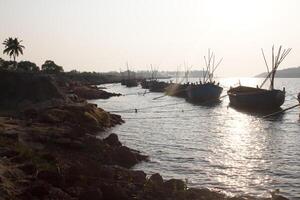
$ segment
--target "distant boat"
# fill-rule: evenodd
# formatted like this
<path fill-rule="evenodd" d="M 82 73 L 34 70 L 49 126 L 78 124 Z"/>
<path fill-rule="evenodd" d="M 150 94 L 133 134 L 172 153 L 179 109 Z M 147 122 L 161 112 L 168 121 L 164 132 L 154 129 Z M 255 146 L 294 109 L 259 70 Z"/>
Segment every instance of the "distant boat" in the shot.
<path fill-rule="evenodd" d="M 142 88 L 145 89 L 149 89 L 150 87 L 150 83 L 149 85 L 150 81 L 151 80 L 143 79 L 140 83 Z"/>
<path fill-rule="evenodd" d="M 137 87 L 138 85 L 138 83 L 136 79 L 129 79 L 125 81 L 125 83 L 126 87 Z"/>
<path fill-rule="evenodd" d="M 150 93 L 151 92 L 165 92 L 166 88 L 168 87 L 170 83 L 165 82 L 161 81 L 153 80 L 154 81 L 150 81 L 149 86 Z"/>
<path fill-rule="evenodd" d="M 232 106 L 245 109 L 260 110 L 276 109 L 280 107 L 284 103 L 285 99 L 285 89 L 282 90 L 274 89 L 274 80 L 276 72 L 280 64 L 290 52 L 291 48 L 285 49 L 281 53 L 282 46 L 279 47 L 277 54 L 277 56 L 274 56 L 274 45 L 272 48 L 272 70 L 270 71 L 263 51 L 262 49 L 262 54 L 268 71 L 268 75 L 263 82 L 260 87 L 253 87 L 239 86 L 234 88 L 230 88 L 227 93 L 229 97 L 230 103 Z M 267 80 L 270 80 L 270 85 L 269 89 L 261 89 Z"/>
<path fill-rule="evenodd" d="M 121 85 L 126 85 L 126 87 L 134 87 L 138 86 L 138 82 L 135 77 L 135 73 L 133 79 L 132 77 L 130 69 L 129 71 L 128 61 L 127 63 L 127 76 L 125 79 L 124 77 L 122 73 L 121 72 L 122 77 L 123 77 L 121 81 Z"/>
<path fill-rule="evenodd" d="M 209 50 L 208 51 L 208 58 L 204 57 L 206 66 L 206 70 L 203 69 L 203 77 L 202 81 L 199 82 L 201 83 L 193 83 L 188 86 L 187 91 L 187 100 L 191 102 L 198 103 L 208 103 L 218 101 L 223 90 L 223 88 L 219 86 L 219 82 L 217 85 L 213 79 L 213 77 L 214 73 L 222 61 L 222 59 L 220 59 L 218 63 L 215 65 L 215 54 Z"/>

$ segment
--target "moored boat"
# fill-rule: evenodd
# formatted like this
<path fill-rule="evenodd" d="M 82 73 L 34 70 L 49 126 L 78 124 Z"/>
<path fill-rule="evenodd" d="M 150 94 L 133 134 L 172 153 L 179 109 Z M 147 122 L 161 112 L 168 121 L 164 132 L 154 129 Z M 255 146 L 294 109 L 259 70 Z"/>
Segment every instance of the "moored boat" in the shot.
<path fill-rule="evenodd" d="M 274 109 L 278 108 L 284 103 L 285 99 L 285 90 L 282 90 L 284 91 L 272 89 L 274 90 L 269 90 L 258 88 L 249 87 L 243 86 L 239 86 L 234 88 L 230 88 L 227 93 L 228 93 L 229 98 L 230 102 L 230 105 L 240 108 L 257 109 L 264 109 L 262 110 L 270 109 Z"/>
<path fill-rule="evenodd" d="M 208 51 L 208 58 L 204 57 L 206 65 L 206 72 L 203 68 L 203 78 L 201 82 L 199 83 L 194 84 L 190 84 L 187 89 L 187 100 L 191 102 L 198 103 L 212 103 L 218 101 L 223 90 L 223 88 L 219 86 L 219 83 L 215 84 L 217 83 L 213 80 L 214 76 L 214 73 L 222 61 L 222 59 L 220 59 L 218 63 L 215 65 L 215 54 L 209 50 Z"/>
<path fill-rule="evenodd" d="M 136 79 L 134 71 L 132 75 L 131 73 L 132 73 L 129 69 L 128 62 L 127 64 L 127 76 L 128 77 L 124 78 L 125 76 L 126 75 L 122 73 L 120 69 L 120 72 L 122 77 L 121 84 L 121 85 L 125 85 L 127 87 L 134 87 L 138 86 L 138 81 Z"/>
<path fill-rule="evenodd" d="M 285 99 L 285 89 L 282 90 L 274 89 L 274 81 L 276 72 L 280 64 L 285 58 L 291 50 L 291 48 L 285 49 L 281 53 L 282 46 L 279 47 L 277 54 L 277 56 L 274 56 L 274 45 L 272 48 L 272 70 L 269 72 L 269 68 L 263 51 L 262 49 L 262 54 L 269 73 L 259 88 L 258 86 L 254 87 L 239 86 L 234 88 L 230 88 L 227 93 L 230 101 L 230 105 L 236 107 L 244 109 L 259 110 L 277 109 L 284 103 Z M 270 80 L 270 84 L 269 89 L 261 89 L 267 80 Z"/>
<path fill-rule="evenodd" d="M 207 82 L 208 83 L 200 84 L 190 84 L 187 90 L 188 100 L 192 102 L 199 103 L 212 102 L 219 101 L 219 98 L 223 90 L 223 88 L 218 85 L 213 83 Z"/>
<path fill-rule="evenodd" d="M 149 90 L 152 92 L 165 92 L 166 89 L 169 85 L 169 83 L 161 81 L 154 80 L 150 82 L 149 85 Z"/>

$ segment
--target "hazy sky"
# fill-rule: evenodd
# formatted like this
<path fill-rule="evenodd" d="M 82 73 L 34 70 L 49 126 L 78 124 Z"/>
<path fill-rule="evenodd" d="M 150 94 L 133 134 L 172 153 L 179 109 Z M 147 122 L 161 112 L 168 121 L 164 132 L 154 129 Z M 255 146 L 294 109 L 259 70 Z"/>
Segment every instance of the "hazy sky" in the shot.
<path fill-rule="evenodd" d="M 218 57 L 224 57 L 223 63 L 217 71 L 217 76 L 251 76 L 266 70 L 260 51 L 261 46 L 270 53 L 272 44 L 294 48 L 280 68 L 295 67 L 300 65 L 300 26 L 300 0 L 172 0 L 18 0 L 0 0 L 0 41 L 10 36 L 22 39 L 26 49 L 23 56 L 17 59 L 22 60 L 31 60 L 40 65 L 47 59 L 52 59 L 67 70 L 76 69 L 82 71 L 106 71 L 124 69 L 127 60 L 133 70 L 149 69 L 150 63 L 162 70 L 174 70 L 185 62 L 189 65 L 193 65 L 192 69 L 202 69 L 204 65 L 203 57 L 209 48 L 213 49 Z M 8 56 L 0 55 L 7 60 Z"/>

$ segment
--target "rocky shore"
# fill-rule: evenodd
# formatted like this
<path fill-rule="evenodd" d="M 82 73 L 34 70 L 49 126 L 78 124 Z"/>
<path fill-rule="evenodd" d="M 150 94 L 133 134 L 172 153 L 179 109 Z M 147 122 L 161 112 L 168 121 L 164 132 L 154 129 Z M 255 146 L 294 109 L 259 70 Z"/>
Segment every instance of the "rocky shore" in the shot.
<path fill-rule="evenodd" d="M 56 81 L 50 77 L 28 77 L 18 74 L 9 74 L 10 78 L 0 79 L 0 86 L 6 95 L 0 97 L 0 107 L 1 111 L 0 124 L 0 199 L 60 199 L 73 200 L 77 199 L 84 200 L 150 200 L 154 199 L 161 200 L 215 200 L 230 199 L 234 200 L 245 199 L 258 199 L 246 196 L 240 197 L 229 197 L 219 192 L 204 189 L 188 188 L 185 182 L 177 179 L 165 180 L 158 174 L 147 176 L 144 172 L 130 169 L 137 163 L 148 160 L 148 156 L 122 145 L 115 133 L 101 140 L 98 136 L 104 135 L 106 130 L 117 125 L 124 123 L 121 116 L 109 113 L 93 104 L 88 103 L 84 100 L 85 96 L 75 92 L 73 85 L 74 96 L 68 95 L 71 87 L 69 82 L 59 88 Z M 287 199 L 274 193 L 272 197 L 264 199 L 282 200 Z M 22 86 L 15 79 L 22 79 Z M 23 92 L 18 90 L 11 89 L 21 87 Z M 16 99 L 21 94 L 22 98 Z M 90 88 L 90 86 L 79 86 Z"/>

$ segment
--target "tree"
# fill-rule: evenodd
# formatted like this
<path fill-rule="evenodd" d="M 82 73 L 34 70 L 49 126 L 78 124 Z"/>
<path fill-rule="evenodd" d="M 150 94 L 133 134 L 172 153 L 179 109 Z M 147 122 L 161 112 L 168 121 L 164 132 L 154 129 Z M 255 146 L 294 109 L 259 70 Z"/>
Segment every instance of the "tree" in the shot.
<path fill-rule="evenodd" d="M 4 41 L 3 44 L 5 47 L 3 53 L 9 55 L 11 59 L 12 56 L 13 58 L 15 68 L 16 66 L 16 57 L 20 55 L 18 54 L 22 54 L 23 56 L 23 49 L 26 48 L 22 45 L 21 44 L 22 40 L 19 41 L 18 38 L 14 38 L 10 37 Z"/>
<path fill-rule="evenodd" d="M 0 59 L 0 70 L 15 70 L 15 69 L 14 65 L 15 67 L 15 62 L 13 61 L 7 61 L 1 58 Z"/>
<path fill-rule="evenodd" d="M 41 67 L 42 71 L 48 73 L 59 73 L 64 71 L 63 68 L 64 67 L 59 66 L 54 63 L 54 61 L 48 60 L 46 60 L 44 64 Z"/>
<path fill-rule="evenodd" d="M 17 70 L 22 71 L 38 72 L 39 71 L 39 67 L 36 64 L 29 61 L 23 61 L 19 62 L 17 66 Z"/>

